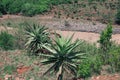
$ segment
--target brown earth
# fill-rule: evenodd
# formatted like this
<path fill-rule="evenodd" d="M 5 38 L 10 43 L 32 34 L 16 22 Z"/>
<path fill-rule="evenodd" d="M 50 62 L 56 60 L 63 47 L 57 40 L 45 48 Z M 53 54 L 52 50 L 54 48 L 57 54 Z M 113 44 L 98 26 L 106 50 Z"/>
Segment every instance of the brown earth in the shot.
<path fill-rule="evenodd" d="M 24 67 L 19 67 L 17 68 L 17 72 L 18 74 L 22 74 L 30 70 L 31 68 L 32 67 L 22 66 Z"/>
<path fill-rule="evenodd" d="M 112 75 L 101 75 L 96 77 L 92 77 L 91 80 L 120 80 L 120 75 L 119 74 L 116 74 Z"/>
<path fill-rule="evenodd" d="M 100 34 L 96 33 L 87 32 L 83 32 L 69 31 L 55 31 L 58 33 L 66 37 L 68 37 L 72 35 L 73 33 L 74 35 L 73 40 L 80 39 L 90 42 L 92 42 L 93 43 L 98 41 L 99 39 Z M 112 36 L 112 40 L 115 41 L 115 42 L 120 44 L 120 34 L 115 34 L 113 35 Z"/>

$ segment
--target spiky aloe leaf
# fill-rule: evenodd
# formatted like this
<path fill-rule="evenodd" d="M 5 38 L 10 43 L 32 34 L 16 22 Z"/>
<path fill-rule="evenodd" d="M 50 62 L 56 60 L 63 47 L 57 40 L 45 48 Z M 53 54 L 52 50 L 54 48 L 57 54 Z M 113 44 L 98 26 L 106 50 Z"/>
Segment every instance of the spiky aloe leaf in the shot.
<path fill-rule="evenodd" d="M 46 64 L 51 64 L 52 66 L 44 73 L 46 74 L 50 72 L 55 72 L 55 73 L 60 75 L 58 77 L 57 75 L 58 79 L 57 77 L 58 80 L 61 75 L 61 79 L 62 77 L 62 76 L 64 72 L 64 71 L 69 72 L 76 76 L 77 64 L 77 62 L 80 58 L 80 60 L 85 58 L 85 53 L 84 53 L 80 51 L 76 51 L 75 53 L 75 48 L 81 44 L 81 42 L 79 41 L 72 42 L 72 39 L 73 35 L 69 38 L 60 37 L 62 38 L 58 37 L 56 37 L 55 42 L 55 44 L 53 44 L 50 46 L 43 46 L 44 48 L 51 52 L 51 55 L 50 53 L 46 60 L 42 62 L 43 64 L 48 65 Z"/>

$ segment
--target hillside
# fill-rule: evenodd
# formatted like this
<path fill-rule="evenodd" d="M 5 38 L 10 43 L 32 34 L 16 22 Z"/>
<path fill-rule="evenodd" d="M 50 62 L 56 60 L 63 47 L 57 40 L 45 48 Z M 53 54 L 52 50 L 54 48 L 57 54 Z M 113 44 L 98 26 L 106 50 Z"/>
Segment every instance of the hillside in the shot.
<path fill-rule="evenodd" d="M 28 16 L 33 16 L 38 14 L 47 15 L 52 15 L 56 18 L 68 19 L 69 18 L 77 20 L 83 19 L 85 20 L 98 21 L 103 23 L 107 23 L 111 21 L 111 22 L 119 24 L 118 22 L 119 18 L 119 0 L 64 0 L 57 0 L 59 1 L 53 0 L 37 0 L 39 1 L 33 0 L 20 0 L 22 1 L 16 0 L 1 0 L 0 5 L 0 13 L 1 15 L 8 14 L 16 14 Z"/>
<path fill-rule="evenodd" d="M 120 0 L 0 0 L 0 80 L 120 80 Z"/>

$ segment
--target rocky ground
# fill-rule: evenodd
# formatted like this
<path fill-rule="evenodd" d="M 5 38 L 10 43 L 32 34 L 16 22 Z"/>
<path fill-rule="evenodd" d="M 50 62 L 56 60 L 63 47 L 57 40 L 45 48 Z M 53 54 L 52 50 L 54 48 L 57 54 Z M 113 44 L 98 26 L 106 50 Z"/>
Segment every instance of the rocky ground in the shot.
<path fill-rule="evenodd" d="M 27 17 L 15 15 L 4 15 L 1 19 L 0 17 L 0 21 L 6 20 L 8 19 L 12 20 L 13 19 L 18 19 L 16 20 L 21 19 L 23 21 L 28 20 L 32 20 L 34 23 L 35 21 L 50 28 L 51 29 L 57 29 L 65 31 L 74 31 L 83 32 L 87 32 L 100 33 L 107 25 L 108 24 L 104 24 L 96 21 L 82 20 L 84 19 L 79 20 L 69 19 L 61 19 L 55 18 L 51 15 L 43 16 L 44 15 L 39 15 L 32 17 Z M 113 34 L 120 34 L 120 25 L 113 25 Z"/>

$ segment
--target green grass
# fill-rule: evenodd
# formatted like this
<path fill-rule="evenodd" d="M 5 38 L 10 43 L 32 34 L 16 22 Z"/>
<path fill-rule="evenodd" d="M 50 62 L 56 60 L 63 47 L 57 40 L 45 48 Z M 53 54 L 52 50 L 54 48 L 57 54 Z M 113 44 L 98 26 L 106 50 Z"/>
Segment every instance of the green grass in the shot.
<path fill-rule="evenodd" d="M 0 48 L 4 50 L 13 50 L 14 49 L 14 45 L 15 37 L 7 32 L 5 31 L 6 32 L 1 32 L 0 35 Z"/>

